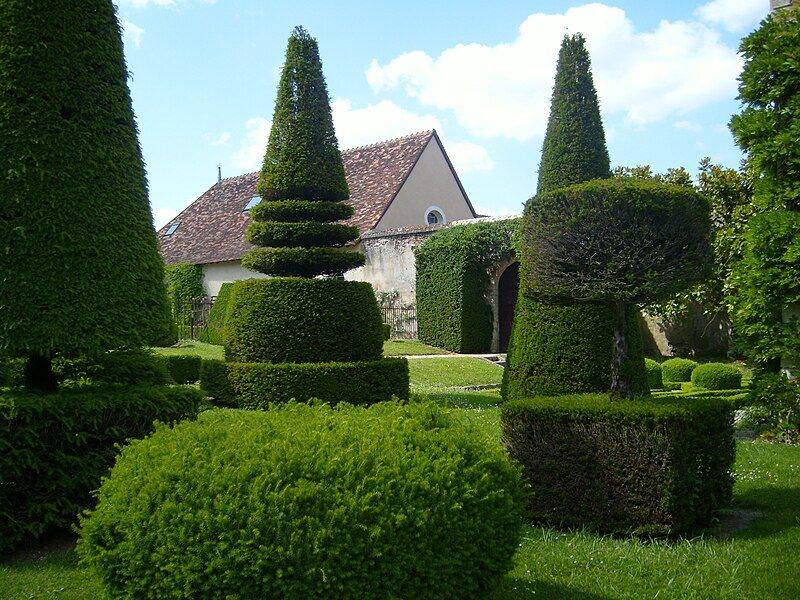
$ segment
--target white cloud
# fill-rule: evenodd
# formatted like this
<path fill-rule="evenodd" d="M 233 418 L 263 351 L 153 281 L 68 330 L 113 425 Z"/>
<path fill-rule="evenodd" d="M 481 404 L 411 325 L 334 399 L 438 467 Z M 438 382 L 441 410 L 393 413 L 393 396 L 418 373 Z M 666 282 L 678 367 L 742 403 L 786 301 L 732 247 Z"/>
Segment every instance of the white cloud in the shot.
<path fill-rule="evenodd" d="M 344 149 L 372 143 L 430 129 L 441 129 L 441 123 L 434 115 L 418 115 L 408 111 L 387 100 L 383 100 L 377 104 L 369 104 L 362 108 L 353 108 L 350 100 L 337 98 L 331 105 L 334 124 L 340 148 Z"/>
<path fill-rule="evenodd" d="M 520 206 L 515 209 L 505 206 L 491 208 L 484 205 L 480 205 L 474 204 L 473 206 L 477 214 L 484 216 L 489 216 L 493 217 L 498 216 L 512 216 L 521 215 L 524 207 Z"/>
<path fill-rule="evenodd" d="M 450 158 L 457 173 L 463 174 L 475 171 L 489 171 L 493 169 L 495 164 L 488 152 L 483 146 L 470 142 L 456 142 L 442 141 L 448 155 Z"/>
<path fill-rule="evenodd" d="M 134 47 L 139 48 L 141 44 L 143 35 L 145 31 L 144 29 L 125 19 L 121 19 L 121 24 L 123 31 L 123 41 L 127 44 L 128 42 L 132 43 Z"/>
<path fill-rule="evenodd" d="M 175 217 L 179 212 L 169 207 L 157 207 L 153 207 L 153 213 L 154 223 L 156 230 L 160 229 Z"/>
<path fill-rule="evenodd" d="M 390 101 L 386 100 L 355 109 L 349 99 L 338 99 L 332 103 L 332 115 L 340 148 L 345 149 L 390 139 L 425 130 L 436 129 L 442 135 L 442 126 L 438 118 L 429 114 L 420 115 L 406 110 Z M 233 168 L 250 171 L 258 170 L 261 166 L 271 127 L 271 122 L 262 117 L 254 117 L 245 123 L 245 137 L 231 159 Z M 468 141 L 457 142 L 444 138 L 443 143 L 458 173 L 463 174 L 471 171 L 490 170 L 495 166 L 487 150 L 481 145 Z"/>
<path fill-rule="evenodd" d="M 187 4 L 197 2 L 204 4 L 212 4 L 216 3 L 216 0 L 116 0 L 115 3 L 120 7 L 128 7 L 136 9 L 146 8 L 151 6 L 174 7 L 183 4 Z"/>
<path fill-rule="evenodd" d="M 271 121 L 261 117 L 254 117 L 245 122 L 246 133 L 243 141 L 238 149 L 231 158 L 231 163 L 234 168 L 247 172 L 252 172 L 257 170 L 261 167 L 263 160 L 271 127 Z"/>
<path fill-rule="evenodd" d="M 231 132 L 223 132 L 217 139 L 211 142 L 211 146 L 221 146 L 226 144 L 230 141 L 231 137 Z"/>
<path fill-rule="evenodd" d="M 697 132 L 703 128 L 699 124 L 692 122 L 688 120 L 678 120 L 673 123 L 673 127 L 677 129 L 686 131 Z"/>
<path fill-rule="evenodd" d="M 755 26 L 759 21 L 767 16 L 769 9 L 769 4 L 767 0 L 713 0 L 694 10 L 694 15 L 706 22 L 716 26 L 721 26 L 730 32 L 742 32 Z"/>
<path fill-rule="evenodd" d="M 662 21 L 654 31 L 638 33 L 622 9 L 595 3 L 569 9 L 563 14 L 532 14 L 523 23 L 515 40 L 497 45 L 459 44 L 446 50 L 435 58 L 421 51 L 407 52 L 382 65 L 374 59 L 365 74 L 375 92 L 399 89 L 426 105 L 452 111 L 458 121 L 470 134 L 485 137 L 501 136 L 523 141 L 543 134 L 546 126 L 559 45 L 565 32 L 582 32 L 586 38 L 593 65 L 593 72 L 603 113 L 623 115 L 628 125 L 640 126 L 685 114 L 713 102 L 736 96 L 736 79 L 741 68 L 741 60 L 734 49 L 723 44 L 718 32 L 698 22 Z"/>

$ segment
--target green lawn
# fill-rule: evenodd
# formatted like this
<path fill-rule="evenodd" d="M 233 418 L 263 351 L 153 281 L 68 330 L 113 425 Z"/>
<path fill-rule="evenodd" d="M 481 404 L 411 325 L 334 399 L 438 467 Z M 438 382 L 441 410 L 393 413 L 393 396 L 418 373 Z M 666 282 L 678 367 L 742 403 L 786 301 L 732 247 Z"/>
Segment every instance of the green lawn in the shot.
<path fill-rule="evenodd" d="M 162 348 L 152 348 L 157 353 L 163 355 L 194 355 L 199 356 L 204 359 L 211 359 L 224 360 L 224 350 L 222 346 L 219 346 L 191 340 L 182 340 L 177 346 Z"/>
<path fill-rule="evenodd" d="M 504 579 L 494 599 L 532 598 L 594 600 L 635 598 L 700 599 L 800 599 L 800 579 L 797 574 L 800 551 L 800 448 L 756 442 L 739 442 L 734 505 L 713 529 L 691 540 L 652 542 L 526 525 L 513 569 Z M 470 392 L 446 388 L 498 380 L 502 369 L 476 359 L 457 357 L 410 360 L 417 401 L 424 398 L 452 407 L 486 434 L 487 443 L 500 444 L 499 409 L 500 398 L 497 390 Z M 75 552 L 58 540 L 0 558 L 0 599 L 92 599 L 99 596 L 99 587 L 91 574 L 77 564 Z"/>
<path fill-rule="evenodd" d="M 445 350 L 424 344 L 416 340 L 389 340 L 384 342 L 384 347 L 383 351 L 385 356 L 422 355 L 446 355 L 451 353 Z"/>

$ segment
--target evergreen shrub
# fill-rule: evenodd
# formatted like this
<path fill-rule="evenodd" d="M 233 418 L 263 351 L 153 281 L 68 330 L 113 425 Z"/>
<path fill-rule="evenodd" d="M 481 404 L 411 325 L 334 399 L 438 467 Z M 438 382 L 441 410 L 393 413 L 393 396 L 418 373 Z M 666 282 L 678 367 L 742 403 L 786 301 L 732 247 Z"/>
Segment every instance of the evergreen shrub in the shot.
<path fill-rule="evenodd" d="M 161 425 L 153 436 L 127 446 L 100 490 L 97 508 L 82 519 L 78 554 L 94 569 L 109 596 L 152 598 L 485 598 L 509 567 L 521 537 L 523 493 L 518 470 L 471 425 L 446 410 L 430 404 L 383 403 L 366 407 L 291 404 L 268 411 L 212 411 L 170 429 Z"/>
<path fill-rule="evenodd" d="M 742 373 L 736 366 L 722 363 L 706 363 L 698 365 L 692 372 L 690 378 L 694 386 L 710 390 L 731 390 L 740 388 L 742 380 Z"/>
<path fill-rule="evenodd" d="M 249 269 L 278 277 L 315 277 L 319 275 L 339 275 L 365 264 L 365 256 L 359 252 L 334 248 L 276 247 L 258 248 L 249 251 L 242 259 L 242 266 Z"/>
<path fill-rule="evenodd" d="M 170 355 L 162 357 L 166 365 L 168 371 L 172 379 L 176 384 L 185 384 L 194 383 L 200 380 L 200 374 L 202 357 L 191 355 Z"/>
<path fill-rule="evenodd" d="M 127 439 L 143 437 L 151 431 L 155 420 L 169 422 L 195 417 L 202 397 L 200 391 L 185 387 L 106 385 L 62 390 L 55 394 L 43 395 L 20 391 L 0 391 L 0 551 L 21 541 L 38 537 L 52 527 L 65 527 L 75 522 L 77 513 L 92 504 L 91 494 L 99 485 L 118 452 L 116 445 L 125 443 Z"/>
<path fill-rule="evenodd" d="M 381 358 L 383 346 L 381 323 L 382 318 L 370 283 L 331 279 L 319 280 L 300 278 L 247 279 L 236 283 L 227 323 L 226 360 L 233 362 L 293 362 L 300 363 L 373 361 Z"/>
<path fill-rule="evenodd" d="M 504 442 L 511 458 L 522 465 L 524 478 L 535 486 L 529 505 L 530 515 L 537 520 L 589 527 L 605 533 L 684 534 L 708 523 L 714 511 L 728 505 L 732 496 L 735 443 L 733 436 L 733 410 L 729 400 L 712 397 L 698 397 L 689 402 L 678 396 L 612 402 L 606 394 L 542 397 L 508 402 L 501 407 L 501 422 Z"/>
<path fill-rule="evenodd" d="M 390 324 L 386 323 L 385 322 L 382 326 L 383 339 L 384 341 L 388 341 L 390 339 L 391 335 L 391 331 L 392 329 Z"/>
<path fill-rule="evenodd" d="M 54 371 L 60 382 L 72 385 L 91 383 L 138 385 L 168 385 L 174 383 L 164 358 L 147 349 L 132 349 L 108 352 L 96 356 L 82 357 L 71 359 L 55 359 L 53 366 Z"/>
<path fill-rule="evenodd" d="M 521 219 L 462 225 L 439 231 L 428 238 L 416 251 L 416 301 L 419 339 L 424 343 L 455 352 L 472 353 L 489 352 L 491 343 L 493 321 L 492 310 L 485 297 L 489 283 L 488 269 L 505 259 L 514 257 Z"/>
<path fill-rule="evenodd" d="M 394 397 L 406 400 L 409 396 L 409 372 L 407 359 L 387 358 L 382 360 L 341 363 L 225 363 L 221 361 L 204 361 L 200 387 L 220 405 L 252 409 L 268 409 L 270 404 L 285 403 L 293 399 L 302 402 L 315 398 L 331 404 L 345 402 L 356 405 L 366 405 L 390 400 Z"/>
<path fill-rule="evenodd" d="M 223 345 L 225 337 L 225 328 L 235 283 L 227 282 L 222 284 L 209 313 L 206 326 L 199 334 L 199 341 L 216 345 Z"/>
<path fill-rule="evenodd" d="M 661 389 L 664 387 L 661 364 L 656 361 L 645 357 L 645 366 L 647 374 L 648 384 L 651 390 L 657 389 Z"/>
<path fill-rule="evenodd" d="M 520 294 L 513 327 L 512 344 L 508 352 L 508 362 L 503 376 L 502 397 L 507 400 L 542 395 L 548 396 L 569 393 L 608 391 L 611 385 L 609 365 L 611 361 L 614 325 L 614 316 L 610 308 L 596 303 L 553 304 L 539 302 Z M 638 361 L 629 367 L 639 394 L 646 394 L 648 390 L 645 369 L 637 364 L 642 358 L 642 341 L 638 326 L 638 309 L 632 305 L 628 309 L 628 340 L 631 362 Z"/>
<path fill-rule="evenodd" d="M 687 382 L 691 381 L 691 376 L 694 369 L 698 367 L 699 363 L 689 359 L 679 358 L 672 358 L 661 363 L 663 380 L 666 382 Z"/>

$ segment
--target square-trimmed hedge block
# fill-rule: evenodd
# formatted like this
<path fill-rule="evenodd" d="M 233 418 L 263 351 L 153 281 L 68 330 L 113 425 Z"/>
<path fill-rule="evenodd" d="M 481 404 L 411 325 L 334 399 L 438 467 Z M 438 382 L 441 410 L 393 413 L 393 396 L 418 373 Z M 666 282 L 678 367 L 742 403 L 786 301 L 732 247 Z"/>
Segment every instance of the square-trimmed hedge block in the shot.
<path fill-rule="evenodd" d="M 709 397 L 686 399 L 675 397 L 612 402 L 606 395 L 592 394 L 516 400 L 502 406 L 501 421 L 504 443 L 512 458 L 522 464 L 524 477 L 531 485 L 530 514 L 534 519 L 572 526 L 586 526 L 603 532 L 663 535 L 684 534 L 708 524 L 713 512 L 729 504 L 732 496 L 735 448 L 732 403 L 720 398 Z"/>
<path fill-rule="evenodd" d="M 201 388 L 220 405 L 252 409 L 267 409 L 271 403 L 283 403 L 293 399 L 302 402 L 314 398 L 333 404 L 344 402 L 356 405 L 367 405 L 390 400 L 395 396 L 401 399 L 407 399 L 409 395 L 409 372 L 407 359 L 402 358 L 386 358 L 376 361 L 341 363 L 230 363 L 204 359 L 201 370 Z"/>

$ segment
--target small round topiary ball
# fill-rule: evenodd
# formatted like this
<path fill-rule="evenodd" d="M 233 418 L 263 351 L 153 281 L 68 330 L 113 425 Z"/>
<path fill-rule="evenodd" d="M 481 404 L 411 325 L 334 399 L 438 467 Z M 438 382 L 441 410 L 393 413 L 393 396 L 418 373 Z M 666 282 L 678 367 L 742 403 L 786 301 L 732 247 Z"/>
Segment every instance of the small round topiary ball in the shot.
<path fill-rule="evenodd" d="M 741 371 L 733 365 L 721 363 L 706 363 L 695 368 L 691 375 L 691 381 L 695 386 L 711 390 L 721 390 L 738 389 L 741 387 L 742 377 Z"/>
<path fill-rule="evenodd" d="M 700 364 L 692 360 L 681 358 L 672 358 L 661 363 L 663 381 L 670 382 L 687 382 L 691 381 L 691 375 L 693 370 Z"/>
<path fill-rule="evenodd" d="M 661 365 L 656 361 L 645 357 L 645 366 L 647 374 L 648 383 L 650 390 L 663 388 L 662 370 Z"/>
<path fill-rule="evenodd" d="M 172 429 L 161 425 L 151 437 L 127 445 L 100 489 L 97 509 L 81 518 L 80 556 L 94 569 L 110 597 L 145 598 L 484 598 L 510 566 L 520 538 L 524 502 L 520 475 L 501 450 L 452 413 L 430 404 L 385 403 L 368 407 L 289 404 L 266 412 L 212 411 Z"/>

